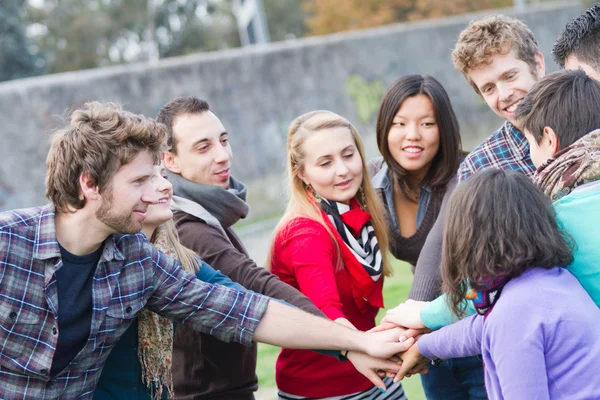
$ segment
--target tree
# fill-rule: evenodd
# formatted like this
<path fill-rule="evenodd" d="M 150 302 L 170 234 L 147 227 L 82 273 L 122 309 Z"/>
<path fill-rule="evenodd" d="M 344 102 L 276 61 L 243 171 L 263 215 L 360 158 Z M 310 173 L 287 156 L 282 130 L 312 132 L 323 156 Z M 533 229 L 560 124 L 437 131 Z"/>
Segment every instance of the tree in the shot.
<path fill-rule="evenodd" d="M 0 9 L 0 81 L 15 79 L 38 75 L 44 72 L 44 60 L 40 58 L 36 55 L 33 47 L 29 42 L 25 34 L 25 29 L 22 23 L 22 1 L 16 0 L 3 0 L 3 5 Z"/>
<path fill-rule="evenodd" d="M 513 0 L 448 0 L 444 1 L 434 0 L 346 0 L 342 2 L 335 0 L 303 0 L 302 6 L 309 15 L 306 21 L 309 35 L 318 35 L 377 26 L 397 22 L 413 21 L 428 18 L 440 17 L 501 7 L 507 7 L 513 5 Z"/>
<path fill-rule="evenodd" d="M 266 16 L 270 36 L 272 41 L 279 41 L 283 40 L 303 37 L 307 31 L 305 23 L 306 13 L 298 0 L 263 0 L 263 4 Z"/>
<path fill-rule="evenodd" d="M 208 50 L 215 50 L 239 45 L 236 25 L 231 10 L 230 0 L 163 0 L 55 0 L 42 2 L 39 7 L 30 7 L 29 16 L 31 23 L 43 26 L 44 33 L 35 37 L 36 42 L 46 55 L 51 73 L 133 62 L 150 60 Z"/>

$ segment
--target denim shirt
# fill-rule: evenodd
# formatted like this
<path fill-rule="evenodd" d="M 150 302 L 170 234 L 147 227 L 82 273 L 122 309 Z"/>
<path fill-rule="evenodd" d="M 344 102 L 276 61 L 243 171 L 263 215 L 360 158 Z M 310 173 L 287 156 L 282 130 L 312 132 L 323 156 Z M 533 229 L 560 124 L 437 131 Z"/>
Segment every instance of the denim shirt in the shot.
<path fill-rule="evenodd" d="M 400 233 L 400 230 L 394 203 L 394 189 L 392 175 L 392 171 L 388 168 L 387 164 L 383 162 L 380 169 L 372 179 L 372 183 L 375 189 L 382 189 L 384 200 L 384 204 L 390 216 L 389 221 L 390 229 Z M 423 220 L 427 210 L 431 196 L 431 189 L 427 186 L 423 184 L 418 200 L 418 207 L 416 219 L 417 229 L 419 228 Z"/>

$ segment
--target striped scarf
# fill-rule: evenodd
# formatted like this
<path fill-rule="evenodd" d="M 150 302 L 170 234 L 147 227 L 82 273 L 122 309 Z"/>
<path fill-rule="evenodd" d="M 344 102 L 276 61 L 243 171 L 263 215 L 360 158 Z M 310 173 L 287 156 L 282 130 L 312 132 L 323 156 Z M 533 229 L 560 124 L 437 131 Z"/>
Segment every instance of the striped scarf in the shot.
<path fill-rule="evenodd" d="M 359 204 L 354 199 L 350 201 L 350 206 L 325 199 L 321 203 L 321 208 L 328 217 L 346 245 L 363 268 L 376 283 L 382 275 L 382 259 L 374 229 L 370 221 L 371 217 L 370 214 L 360 208 Z"/>

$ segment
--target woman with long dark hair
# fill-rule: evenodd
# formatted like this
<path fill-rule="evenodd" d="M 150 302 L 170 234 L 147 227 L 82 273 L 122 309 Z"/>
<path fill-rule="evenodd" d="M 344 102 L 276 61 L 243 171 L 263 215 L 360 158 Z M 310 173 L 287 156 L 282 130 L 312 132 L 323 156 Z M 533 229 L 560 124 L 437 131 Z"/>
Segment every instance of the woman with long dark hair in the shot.
<path fill-rule="evenodd" d="M 393 256 L 412 265 L 415 277 L 408 298 L 420 300 L 432 300 L 440 295 L 440 269 L 424 270 L 414 269 L 420 258 L 433 256 L 421 253 L 429 233 L 437 219 L 444 204 L 456 185 L 456 172 L 462 157 L 459 125 L 449 98 L 442 85 L 433 76 L 405 75 L 396 80 L 386 91 L 379 110 L 376 127 L 377 145 L 383 157 L 370 163 L 373 184 L 386 209 L 390 228 L 389 247 Z M 425 393 L 429 400 L 443 399 L 447 400 L 486 399 L 481 361 L 475 357 L 444 361 L 436 366 L 430 365 L 428 374 L 421 377 Z M 441 252 L 441 242 L 438 247 Z"/>

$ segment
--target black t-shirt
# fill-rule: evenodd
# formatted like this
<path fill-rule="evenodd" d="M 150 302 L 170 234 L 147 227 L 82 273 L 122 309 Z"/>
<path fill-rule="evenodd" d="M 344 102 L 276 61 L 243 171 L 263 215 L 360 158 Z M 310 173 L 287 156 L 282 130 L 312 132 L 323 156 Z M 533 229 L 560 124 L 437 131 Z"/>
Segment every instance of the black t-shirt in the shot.
<path fill-rule="evenodd" d="M 51 368 L 51 376 L 55 376 L 65 368 L 84 347 L 90 334 L 93 304 L 92 295 L 93 278 L 97 265 L 102 253 L 103 246 L 91 254 L 80 256 L 74 255 L 59 245 L 62 259 L 63 265 L 55 274 L 58 288 L 58 341 Z"/>

